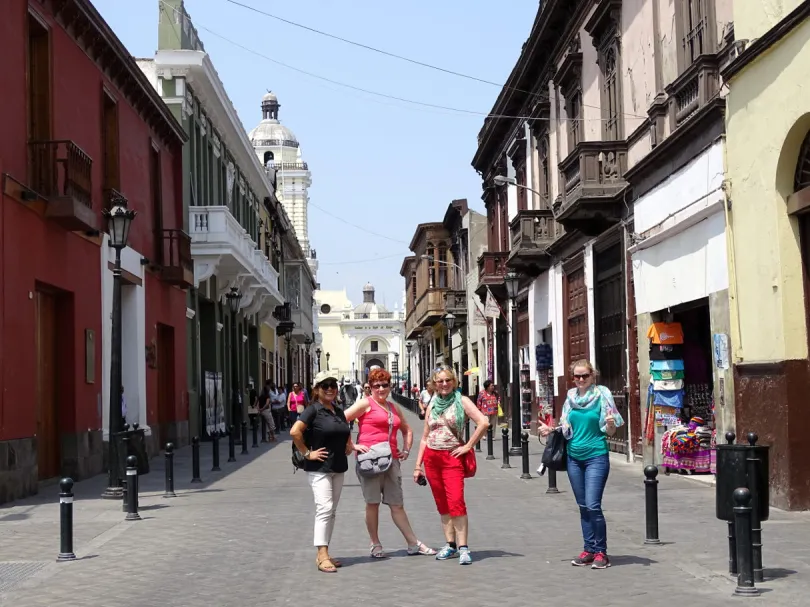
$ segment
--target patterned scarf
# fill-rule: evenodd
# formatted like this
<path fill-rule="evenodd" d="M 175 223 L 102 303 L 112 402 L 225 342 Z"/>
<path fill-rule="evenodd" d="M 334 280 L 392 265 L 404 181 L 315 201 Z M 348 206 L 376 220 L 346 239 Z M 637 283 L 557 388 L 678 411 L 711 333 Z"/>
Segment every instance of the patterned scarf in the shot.
<path fill-rule="evenodd" d="M 455 406 L 455 419 L 459 436 L 463 431 L 465 415 L 461 399 L 461 395 L 459 391 L 453 390 L 449 395 L 443 396 L 436 392 L 432 401 L 432 408 L 431 415 L 432 419 L 436 420 L 448 410 L 451 406 Z"/>
<path fill-rule="evenodd" d="M 599 404 L 601 394 L 599 390 L 597 390 L 595 385 L 591 385 L 584 395 L 580 395 L 578 391 L 575 391 L 575 395 L 571 398 L 569 398 L 572 408 L 587 410 L 593 408 Z"/>

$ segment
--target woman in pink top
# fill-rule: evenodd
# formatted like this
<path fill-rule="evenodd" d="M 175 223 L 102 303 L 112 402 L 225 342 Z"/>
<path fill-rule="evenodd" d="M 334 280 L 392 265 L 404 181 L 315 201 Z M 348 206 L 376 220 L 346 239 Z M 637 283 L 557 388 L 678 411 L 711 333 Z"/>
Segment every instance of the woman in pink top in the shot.
<path fill-rule="evenodd" d="M 293 389 L 289 394 L 287 404 L 290 420 L 290 427 L 295 424 L 299 416 L 304 410 L 308 404 L 306 399 L 306 395 L 303 391 L 300 383 L 293 383 Z"/>
<path fill-rule="evenodd" d="M 408 555 L 435 555 L 436 551 L 419 541 L 412 529 L 404 507 L 404 500 L 402 487 L 401 462 L 407 459 L 413 440 L 413 432 L 396 405 L 389 400 L 391 375 L 384 369 L 378 367 L 370 372 L 368 382 L 371 388 L 371 396 L 361 399 L 346 411 L 345 415 L 348 423 L 358 419 L 359 431 L 356 447 L 358 453 L 368 452 L 370 446 L 389 440 L 389 415 L 393 419 L 390 441 L 394 461 L 386 472 L 373 477 L 358 476 L 366 506 L 365 520 L 371 543 L 370 556 L 374 558 L 385 558 L 378 534 L 380 502 L 388 504 L 394 522 L 406 539 Z M 404 448 L 400 450 L 398 444 L 398 435 L 401 431 L 404 439 Z"/>

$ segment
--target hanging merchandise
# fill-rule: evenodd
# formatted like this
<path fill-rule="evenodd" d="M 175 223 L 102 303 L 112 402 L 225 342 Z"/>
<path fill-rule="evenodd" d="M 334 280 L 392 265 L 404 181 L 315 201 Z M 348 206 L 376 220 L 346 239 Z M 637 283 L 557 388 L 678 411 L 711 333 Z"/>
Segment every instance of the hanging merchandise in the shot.
<path fill-rule="evenodd" d="M 535 350 L 536 370 L 540 371 L 553 368 L 553 358 L 551 345 L 546 343 L 536 344 Z"/>
<path fill-rule="evenodd" d="M 647 337 L 651 340 L 651 344 L 675 345 L 684 343 L 684 337 L 681 323 L 675 322 L 671 323 L 657 322 L 652 324 L 648 330 Z"/>
<path fill-rule="evenodd" d="M 664 467 L 700 473 L 707 473 L 711 471 L 712 430 L 701 417 L 692 417 L 686 425 L 679 425 L 667 431 L 662 437 L 661 452 L 663 456 Z"/>

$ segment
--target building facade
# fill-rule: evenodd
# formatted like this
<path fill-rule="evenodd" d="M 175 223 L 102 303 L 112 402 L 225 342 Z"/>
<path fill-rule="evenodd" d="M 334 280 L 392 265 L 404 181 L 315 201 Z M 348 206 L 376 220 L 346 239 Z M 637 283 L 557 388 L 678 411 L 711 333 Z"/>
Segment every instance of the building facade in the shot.
<path fill-rule="evenodd" d="M 796 0 L 769 4 L 765 11 L 761 2 L 734 0 L 735 57 L 720 73 L 729 90 L 727 101 L 727 214 L 729 225 L 729 254 L 735 411 L 738 435 L 756 430 L 762 444 L 770 444 L 771 500 L 778 507 L 803 510 L 810 507 L 810 472 L 803 460 L 804 439 L 810 426 L 804 391 L 810 382 L 810 364 L 808 360 L 808 269 L 810 262 L 810 222 L 810 105 L 805 91 L 810 57 L 810 3 Z"/>
<path fill-rule="evenodd" d="M 0 395 L 0 503 L 36 493 L 38 481 L 61 476 L 83 479 L 102 472 L 109 400 L 111 280 L 107 235 L 101 211 L 124 201 L 139 214 L 132 224 L 128 248 L 123 251 L 123 369 L 128 421 L 144 426 L 153 445 L 163 435 L 181 434 L 188 416 L 181 406 L 185 397 L 185 293 L 190 271 L 188 239 L 183 230 L 180 190 L 182 148 L 185 134 L 118 39 L 88 0 L 78 0 L 71 11 L 61 11 L 62 4 L 14 0 L 7 4 L 0 29 L 0 49 L 5 59 L 0 67 L 3 101 L 0 165 L 3 210 L 0 220 L 4 246 L 0 264 L 3 289 L 0 353 L 3 362 Z"/>

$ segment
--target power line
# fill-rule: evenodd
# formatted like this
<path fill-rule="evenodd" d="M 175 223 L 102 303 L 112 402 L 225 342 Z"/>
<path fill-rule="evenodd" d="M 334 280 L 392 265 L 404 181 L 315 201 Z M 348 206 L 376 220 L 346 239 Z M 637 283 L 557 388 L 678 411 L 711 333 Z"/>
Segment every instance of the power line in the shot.
<path fill-rule="evenodd" d="M 367 263 L 372 263 L 376 262 L 380 260 L 389 259 L 397 257 L 399 258 L 403 258 L 407 255 L 397 254 L 379 257 L 367 258 L 363 259 L 346 261 L 334 262 L 329 262 L 319 263 L 319 265 L 324 265 L 328 266 L 337 265 L 345 265 Z"/>
<path fill-rule="evenodd" d="M 372 235 L 394 242 L 402 244 L 408 245 L 411 243 L 393 238 L 389 236 L 368 230 L 365 226 L 352 223 L 339 216 L 332 213 L 310 201 L 309 205 L 315 208 L 341 222 L 362 231 L 367 234 Z"/>

